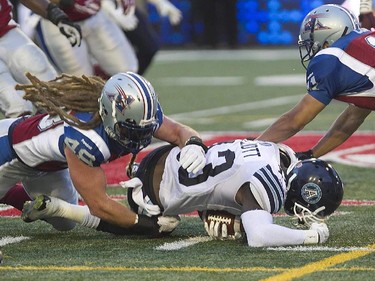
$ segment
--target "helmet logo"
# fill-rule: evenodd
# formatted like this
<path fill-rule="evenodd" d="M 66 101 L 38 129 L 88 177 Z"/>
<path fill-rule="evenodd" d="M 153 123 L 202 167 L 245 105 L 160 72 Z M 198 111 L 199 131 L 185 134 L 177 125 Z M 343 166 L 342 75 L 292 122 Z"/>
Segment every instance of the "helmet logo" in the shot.
<path fill-rule="evenodd" d="M 116 108 L 121 112 L 122 112 L 127 108 L 128 108 L 130 104 L 134 102 L 135 98 L 131 95 L 126 95 L 126 94 L 123 88 L 119 85 L 115 85 L 115 87 L 119 94 L 117 95 L 115 100 Z"/>
<path fill-rule="evenodd" d="M 314 15 L 310 15 L 307 21 L 304 26 L 304 31 L 323 30 L 330 29 L 330 27 L 326 26 L 319 21 L 319 18 L 322 18 L 327 16 L 324 14 L 312 14 Z"/>
<path fill-rule="evenodd" d="M 318 202 L 319 202 L 322 197 L 322 193 L 321 188 L 316 184 L 311 182 L 306 184 L 301 188 L 301 195 L 304 200 L 308 203 L 311 204 L 315 204 Z"/>

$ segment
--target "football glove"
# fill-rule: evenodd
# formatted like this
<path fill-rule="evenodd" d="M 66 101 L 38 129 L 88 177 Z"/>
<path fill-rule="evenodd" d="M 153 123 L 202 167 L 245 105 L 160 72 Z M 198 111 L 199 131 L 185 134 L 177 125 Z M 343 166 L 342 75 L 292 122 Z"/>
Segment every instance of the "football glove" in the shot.
<path fill-rule="evenodd" d="M 122 7 L 116 7 L 115 3 L 111 0 L 105 0 L 103 1 L 102 2 L 102 7 L 103 11 L 113 19 L 123 30 L 128 31 L 134 30 L 137 26 L 138 24 L 138 20 L 134 13 L 124 14 Z"/>
<path fill-rule="evenodd" d="M 81 29 L 79 25 L 71 21 L 65 13 L 56 5 L 52 3 L 50 3 L 47 8 L 47 19 L 48 19 L 57 26 L 62 34 L 67 37 L 67 38 L 72 46 L 79 46 L 81 45 L 82 37 Z"/>
<path fill-rule="evenodd" d="M 304 160 L 314 158 L 312 150 L 311 149 L 306 151 L 300 152 L 296 152 L 295 155 L 299 160 Z"/>
<path fill-rule="evenodd" d="M 314 230 L 317 231 L 319 238 L 318 243 L 323 244 L 321 243 L 325 243 L 328 240 L 329 236 L 329 230 L 326 224 L 324 223 L 312 223 L 310 230 Z"/>
<path fill-rule="evenodd" d="M 168 17 L 169 21 L 172 25 L 177 25 L 181 22 L 182 18 L 182 14 L 180 10 L 173 5 L 170 1 L 166 0 L 147 0 L 151 3 L 154 4 L 160 16 L 164 17 Z"/>
<path fill-rule="evenodd" d="M 202 146 L 194 144 L 189 144 L 184 146 L 181 150 L 180 155 L 180 164 L 182 168 L 186 169 L 188 173 L 192 173 L 191 172 L 195 174 L 199 172 L 199 171 L 203 169 L 206 163 L 205 152 Z"/>

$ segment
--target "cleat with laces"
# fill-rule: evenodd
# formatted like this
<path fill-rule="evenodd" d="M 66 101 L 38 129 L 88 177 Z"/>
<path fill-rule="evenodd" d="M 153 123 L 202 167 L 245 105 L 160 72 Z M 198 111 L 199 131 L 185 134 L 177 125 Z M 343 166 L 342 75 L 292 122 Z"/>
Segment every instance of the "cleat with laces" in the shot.
<path fill-rule="evenodd" d="M 32 222 L 41 219 L 53 217 L 56 213 L 58 209 L 58 200 L 55 198 L 44 195 L 39 195 L 32 201 L 28 201 L 24 203 L 21 217 L 23 221 L 28 222 Z"/>

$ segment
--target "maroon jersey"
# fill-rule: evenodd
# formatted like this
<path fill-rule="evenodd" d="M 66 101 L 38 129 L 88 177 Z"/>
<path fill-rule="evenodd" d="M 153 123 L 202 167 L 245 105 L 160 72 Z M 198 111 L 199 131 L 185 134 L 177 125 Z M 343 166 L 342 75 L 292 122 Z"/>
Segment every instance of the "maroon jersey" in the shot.
<path fill-rule="evenodd" d="M 97 13 L 100 9 L 101 5 L 101 1 L 99 0 L 76 0 L 74 1 L 74 5 L 67 7 L 60 7 L 68 16 L 72 21 L 81 21 L 86 19 Z"/>
<path fill-rule="evenodd" d="M 0 0 L 0 37 L 1 37 L 5 34 L 11 29 L 16 27 L 17 26 L 15 22 L 11 22 L 12 18 L 13 18 L 12 11 L 13 6 L 12 5 L 9 1 L 10 0 Z"/>

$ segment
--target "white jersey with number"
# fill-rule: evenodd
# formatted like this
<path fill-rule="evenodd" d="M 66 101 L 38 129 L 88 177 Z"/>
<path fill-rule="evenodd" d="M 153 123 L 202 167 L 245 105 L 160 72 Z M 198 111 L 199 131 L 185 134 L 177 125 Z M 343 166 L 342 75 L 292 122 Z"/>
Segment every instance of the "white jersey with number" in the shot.
<path fill-rule="evenodd" d="M 175 215 L 187 213 L 197 210 L 204 210 L 208 209 L 225 210 L 237 215 L 241 214 L 241 207 L 235 200 L 236 193 L 243 184 L 248 183 L 253 194 L 262 208 L 271 213 L 277 213 L 282 206 L 285 199 L 286 189 L 285 178 L 280 167 L 279 149 L 277 145 L 269 142 L 255 141 L 245 139 L 216 144 L 210 147 L 206 155 L 206 167 L 197 174 L 188 173 L 179 164 L 180 149 L 177 147 L 172 149 L 165 162 L 165 168 L 160 186 L 159 196 L 164 209 L 163 215 Z"/>

